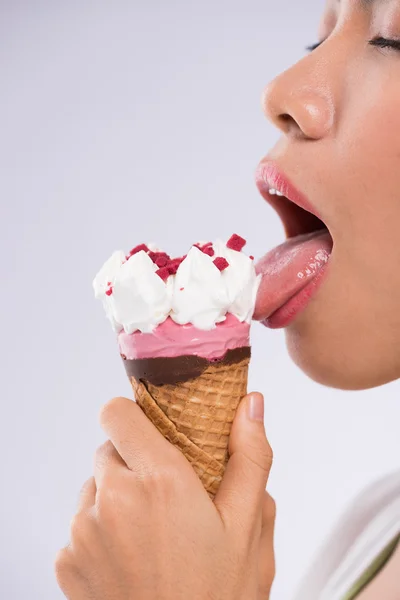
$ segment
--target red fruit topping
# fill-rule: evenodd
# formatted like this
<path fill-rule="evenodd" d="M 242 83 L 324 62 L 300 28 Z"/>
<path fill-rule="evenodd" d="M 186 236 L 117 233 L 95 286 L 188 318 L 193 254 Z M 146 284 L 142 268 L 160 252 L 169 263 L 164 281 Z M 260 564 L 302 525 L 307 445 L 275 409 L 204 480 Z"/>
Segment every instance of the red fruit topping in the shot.
<path fill-rule="evenodd" d="M 167 265 L 166 269 L 167 268 L 171 276 L 176 274 L 179 267 L 179 263 L 172 261 Z"/>
<path fill-rule="evenodd" d="M 156 271 L 156 274 L 164 281 L 166 281 L 170 274 L 169 269 L 166 267 L 162 267 Z"/>
<path fill-rule="evenodd" d="M 254 260 L 254 256 L 250 255 L 249 258 L 252 260 Z"/>
<path fill-rule="evenodd" d="M 192 246 L 194 246 L 198 248 L 201 251 L 211 257 L 215 255 L 215 253 L 212 247 L 213 246 L 212 242 L 208 242 L 205 244 L 201 245 L 197 243 Z"/>
<path fill-rule="evenodd" d="M 186 254 L 185 256 L 173 259 L 168 262 L 167 267 L 171 275 L 175 275 L 179 267 L 182 262 L 186 257 Z"/>
<path fill-rule="evenodd" d="M 155 260 L 155 264 L 160 268 L 167 266 L 168 262 L 168 259 L 164 256 L 160 256 Z"/>
<path fill-rule="evenodd" d="M 225 270 L 229 265 L 228 261 L 223 257 L 217 257 L 213 262 L 216 267 L 221 271 Z"/>
<path fill-rule="evenodd" d="M 106 290 L 105 294 L 108 296 L 111 296 L 113 292 L 113 291 L 112 287 L 110 287 Z"/>
<path fill-rule="evenodd" d="M 155 264 L 157 264 L 157 262 L 160 258 L 164 258 L 168 261 L 167 262 L 170 260 L 170 256 L 167 253 L 163 252 L 154 252 L 150 251 L 148 255 Z"/>
<path fill-rule="evenodd" d="M 237 234 L 233 234 L 226 244 L 228 248 L 240 252 L 246 244 L 246 240 L 238 235 Z"/>
<path fill-rule="evenodd" d="M 182 287 L 181 286 L 180 291 L 183 291 L 184 289 L 184 287 Z"/>
<path fill-rule="evenodd" d="M 129 253 L 128 257 L 138 253 L 138 252 L 143 251 L 147 252 L 149 251 L 148 247 L 144 244 L 140 244 L 132 249 Z"/>

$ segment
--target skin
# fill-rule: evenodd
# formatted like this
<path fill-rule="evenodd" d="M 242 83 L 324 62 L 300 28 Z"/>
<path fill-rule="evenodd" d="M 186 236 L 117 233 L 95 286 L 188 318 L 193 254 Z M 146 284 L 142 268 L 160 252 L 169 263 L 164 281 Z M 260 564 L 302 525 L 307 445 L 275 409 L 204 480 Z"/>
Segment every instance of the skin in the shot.
<path fill-rule="evenodd" d="M 400 37 L 400 0 L 377 0 L 362 4 L 356 0 L 330 0 L 326 7 L 318 37 L 327 41 L 274 80 L 266 89 L 262 100 L 266 116 L 282 130 L 282 137 L 269 155 L 318 210 L 333 236 L 334 246 L 326 278 L 309 305 L 287 329 L 287 344 L 293 360 L 315 380 L 329 386 L 347 389 L 366 389 L 400 378 L 400 278 L 397 274 L 400 261 L 398 226 L 400 222 L 400 53 L 367 45 L 373 36 Z M 63 593 L 72 600 L 181 599 L 255 600 L 268 599 L 274 575 L 273 533 L 275 516 L 275 504 L 265 490 L 273 456 L 262 425 L 262 395 L 254 394 L 243 399 L 235 419 L 230 442 L 230 460 L 220 490 L 212 503 L 185 458 L 161 436 L 136 404 L 125 398 L 114 399 L 102 410 L 101 423 L 109 439 L 96 453 L 93 477 L 85 484 L 71 528 L 71 543 L 59 553 L 56 562 L 56 575 Z M 361 593 L 360 600 L 393 600 L 399 596 L 400 549 L 377 578 Z"/>
<path fill-rule="evenodd" d="M 399 591 L 400 587 L 399 582 L 400 554 L 400 548 L 399 546 L 391 559 L 386 566 L 365 589 L 356 600 L 377 600 L 381 599 L 386 600 L 397 600 L 399 596 Z"/>
<path fill-rule="evenodd" d="M 101 414 L 101 424 L 109 439 L 96 453 L 94 475 L 83 487 L 77 512 L 71 524 L 71 542 L 58 555 L 56 561 L 57 580 L 66 597 L 73 600 L 183 600 L 189 598 L 196 600 L 259 600 L 268 598 L 274 575 L 273 536 L 275 509 L 274 501 L 265 491 L 272 460 L 272 453 L 265 434 L 263 422 L 263 397 L 258 393 L 244 398 L 239 407 L 230 438 L 230 459 L 222 484 L 213 503 L 190 464 L 179 450 L 166 441 L 135 403 L 125 398 L 116 398 L 104 407 Z"/>

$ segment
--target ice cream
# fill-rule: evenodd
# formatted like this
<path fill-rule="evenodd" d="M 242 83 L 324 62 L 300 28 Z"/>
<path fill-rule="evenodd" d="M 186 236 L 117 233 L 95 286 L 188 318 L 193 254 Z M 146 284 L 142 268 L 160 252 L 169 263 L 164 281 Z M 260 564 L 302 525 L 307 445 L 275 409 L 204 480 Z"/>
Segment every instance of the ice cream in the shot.
<path fill-rule="evenodd" d="M 250 325 L 246 322 L 240 322 L 233 314 L 227 314 L 225 321 L 216 325 L 213 330 L 202 330 L 195 327 L 191 324 L 179 325 L 169 317 L 150 334 L 136 332 L 132 334 L 127 334 L 122 331 L 118 336 L 120 352 L 126 360 L 162 357 L 177 357 L 183 354 L 200 356 L 210 361 L 221 359 L 226 352 L 242 346 L 249 346 Z"/>
<path fill-rule="evenodd" d="M 226 243 L 220 241 L 194 244 L 185 256 L 174 259 L 149 243 L 136 246 L 127 256 L 122 251 L 115 252 L 98 273 L 93 283 L 96 297 L 102 300 L 108 318 L 117 335 L 119 350 L 138 403 L 163 434 L 182 450 L 197 472 L 210 496 L 214 496 L 220 482 L 228 457 L 228 442 L 231 425 L 239 401 L 246 392 L 250 347 L 249 333 L 260 277 L 256 273 L 253 260 L 242 251 L 246 241 L 235 233 Z"/>

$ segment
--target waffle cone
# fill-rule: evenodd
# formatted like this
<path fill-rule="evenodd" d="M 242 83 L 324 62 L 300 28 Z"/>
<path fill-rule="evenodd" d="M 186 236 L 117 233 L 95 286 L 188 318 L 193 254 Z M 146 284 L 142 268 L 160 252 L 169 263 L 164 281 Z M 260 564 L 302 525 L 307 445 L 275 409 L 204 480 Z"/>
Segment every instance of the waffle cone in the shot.
<path fill-rule="evenodd" d="M 164 436 L 168 440 L 182 451 L 193 467 L 211 498 L 215 496 L 223 476 L 229 455 L 228 446 L 232 424 L 239 402 L 247 392 L 247 385 L 249 358 L 245 358 L 239 362 L 232 364 L 217 363 L 211 364 L 200 376 L 181 383 L 160 385 L 155 385 L 144 379 L 138 380 L 134 377 L 130 378 L 136 401 L 148 417 Z"/>

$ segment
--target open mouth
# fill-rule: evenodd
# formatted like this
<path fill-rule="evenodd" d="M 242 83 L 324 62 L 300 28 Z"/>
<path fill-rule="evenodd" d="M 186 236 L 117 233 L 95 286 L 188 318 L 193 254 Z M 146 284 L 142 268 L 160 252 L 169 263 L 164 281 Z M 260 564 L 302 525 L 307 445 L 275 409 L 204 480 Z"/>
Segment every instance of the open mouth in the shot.
<path fill-rule="evenodd" d="M 292 238 L 301 235 L 319 231 L 327 227 L 319 217 L 294 203 L 281 193 L 278 193 L 273 187 L 268 191 L 269 197 L 268 202 L 273 207 L 280 218 L 283 224 L 287 238 Z"/>
<path fill-rule="evenodd" d="M 278 169 L 275 163 L 261 163 L 256 172 L 256 184 L 261 194 L 274 209 L 282 221 L 287 238 L 285 242 L 267 253 L 257 264 L 257 271 L 263 275 L 256 305 L 255 318 L 262 321 L 271 328 L 286 327 L 308 303 L 321 281 L 326 269 L 333 247 L 333 239 L 326 225 L 315 208 L 285 177 Z"/>
<path fill-rule="evenodd" d="M 261 194 L 275 210 L 281 219 L 285 229 L 286 234 L 288 238 L 294 237 L 298 235 L 310 233 L 326 228 L 326 226 L 317 210 L 304 195 L 293 186 L 277 168 L 275 164 L 273 162 L 261 164 L 256 172 L 256 184 Z"/>

